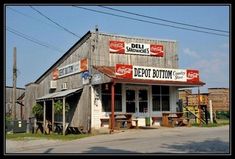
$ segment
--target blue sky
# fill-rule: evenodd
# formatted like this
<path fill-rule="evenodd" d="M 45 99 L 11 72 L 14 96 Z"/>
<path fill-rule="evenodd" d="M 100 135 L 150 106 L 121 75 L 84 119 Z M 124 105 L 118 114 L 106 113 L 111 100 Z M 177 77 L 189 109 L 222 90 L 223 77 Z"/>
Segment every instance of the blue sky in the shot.
<path fill-rule="evenodd" d="M 229 36 L 220 36 L 168 27 L 164 26 L 151 24 L 93 12 L 69 6 L 33 6 L 38 10 L 77 35 L 82 37 L 88 30 L 94 30 L 96 24 L 101 32 L 150 38 L 176 40 L 178 43 L 179 68 L 186 69 L 198 69 L 200 72 L 200 78 L 207 84 L 201 88 L 201 92 L 207 92 L 207 88 L 216 87 L 229 87 Z M 63 30 L 40 15 L 28 6 L 6 6 L 5 18 L 7 27 L 46 43 L 51 46 L 54 46 L 54 50 L 31 42 L 20 37 L 6 30 L 6 85 L 12 86 L 13 47 L 17 47 L 17 65 L 18 69 L 17 86 L 24 87 L 28 82 L 33 82 L 39 77 L 75 43 L 79 38 Z M 110 7 L 149 16 L 194 25 L 222 30 L 229 31 L 229 6 L 110 6 Z M 120 15 L 177 26 L 179 25 L 148 19 L 113 11 L 95 6 L 82 6 L 87 8 L 94 9 Z"/>

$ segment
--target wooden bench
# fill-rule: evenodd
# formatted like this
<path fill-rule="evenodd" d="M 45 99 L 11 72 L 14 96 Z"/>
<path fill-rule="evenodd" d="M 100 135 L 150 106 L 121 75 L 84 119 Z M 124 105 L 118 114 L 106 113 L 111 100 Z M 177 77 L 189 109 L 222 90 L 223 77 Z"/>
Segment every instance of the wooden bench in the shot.
<path fill-rule="evenodd" d="M 105 122 L 108 122 L 109 124 L 109 118 L 100 118 L 101 123 L 101 127 L 103 127 Z"/>
<path fill-rule="evenodd" d="M 116 128 L 119 130 L 120 129 L 122 124 L 124 123 L 125 124 L 126 123 L 128 129 L 132 127 L 133 127 L 132 122 L 133 120 L 135 123 L 135 128 L 138 128 L 138 119 L 133 119 L 129 120 L 123 119 L 117 119 L 116 121 L 117 123 Z"/>

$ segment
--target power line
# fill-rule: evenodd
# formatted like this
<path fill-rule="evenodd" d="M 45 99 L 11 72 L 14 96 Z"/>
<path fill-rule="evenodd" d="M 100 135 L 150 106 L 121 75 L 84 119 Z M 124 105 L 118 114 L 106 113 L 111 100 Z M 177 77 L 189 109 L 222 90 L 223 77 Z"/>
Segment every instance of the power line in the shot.
<path fill-rule="evenodd" d="M 62 52 L 62 50 L 55 47 L 51 45 L 45 43 L 41 41 L 39 41 L 36 39 L 22 33 L 9 27 L 5 28 L 8 29 L 6 30 L 20 37 L 35 43 L 42 46 L 52 49 L 57 51 Z"/>
<path fill-rule="evenodd" d="M 11 10 L 11 11 L 15 11 L 14 12 L 24 16 L 28 18 L 30 18 L 36 21 L 39 21 L 43 23 L 51 26 L 52 28 L 52 26 L 55 27 L 55 25 L 51 25 L 51 23 L 46 22 L 34 17 L 27 14 L 21 12 L 17 10 L 10 7 L 7 8 Z M 63 28 L 57 26 L 56 28 L 61 30 L 65 30 L 63 29 L 61 29 Z"/>
<path fill-rule="evenodd" d="M 65 31 L 79 38 L 82 38 L 71 31 L 61 25 L 54 21 L 52 19 L 45 15 L 41 12 L 35 8 L 31 6 L 30 7 L 39 14 L 47 19 L 53 23 L 61 28 Z"/>
<path fill-rule="evenodd" d="M 109 7 L 103 6 L 98 6 L 104 8 L 111 10 L 117 11 L 129 14 L 138 16 L 152 19 L 157 20 L 163 21 L 171 23 L 183 25 L 197 28 L 209 30 L 220 32 L 229 33 L 228 31 L 222 30 L 211 28 L 199 26 L 190 24 L 187 24 L 185 23 L 172 21 L 160 18 L 158 18 L 154 17 L 141 14 L 130 12 L 122 10 Z"/>
<path fill-rule="evenodd" d="M 85 8 L 84 7 L 74 6 L 74 5 L 72 6 L 78 8 L 82 9 L 87 10 L 94 12 L 100 13 L 108 15 L 113 15 L 111 16 L 119 17 L 127 19 L 129 19 L 137 21 L 144 22 L 152 24 L 166 26 L 179 29 L 192 31 L 204 33 L 215 35 L 227 37 L 228 35 L 216 33 L 211 32 L 203 31 L 192 29 L 182 27 L 174 26 L 166 24 L 158 23 L 150 21 L 139 19 L 125 16 L 113 14 L 114 13 L 110 13 L 97 10 Z"/>

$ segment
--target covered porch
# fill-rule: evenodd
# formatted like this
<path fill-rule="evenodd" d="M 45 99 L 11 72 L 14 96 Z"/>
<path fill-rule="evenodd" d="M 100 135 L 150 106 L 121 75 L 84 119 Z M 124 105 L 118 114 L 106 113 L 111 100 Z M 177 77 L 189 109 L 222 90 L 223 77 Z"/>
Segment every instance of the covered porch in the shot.
<path fill-rule="evenodd" d="M 49 94 L 46 95 L 36 99 L 36 102 L 42 104 L 43 108 L 43 116 L 41 121 L 40 118 L 37 122 L 38 126 L 42 129 L 43 133 L 47 133 L 46 134 L 50 133 L 50 131 L 54 132 L 56 131 L 62 133 L 64 136 L 66 132 L 66 130 L 69 126 L 70 122 L 68 114 L 69 108 L 72 106 L 67 103 L 68 102 L 69 102 L 72 97 L 82 91 L 82 88 L 76 88 L 78 89 L 74 89 L 57 92 Z M 55 104 L 59 104 L 60 106 L 62 103 L 62 114 L 57 114 L 57 118 L 55 118 Z M 62 116 L 62 121 L 61 119 Z"/>

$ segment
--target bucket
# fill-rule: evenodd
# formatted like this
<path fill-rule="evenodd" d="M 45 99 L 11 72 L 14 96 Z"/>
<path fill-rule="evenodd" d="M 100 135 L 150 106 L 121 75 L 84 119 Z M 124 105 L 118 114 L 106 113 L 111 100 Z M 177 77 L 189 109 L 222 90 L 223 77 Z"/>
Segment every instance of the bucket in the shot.
<path fill-rule="evenodd" d="M 150 117 L 146 117 L 145 120 L 145 122 L 146 126 L 150 126 Z"/>

